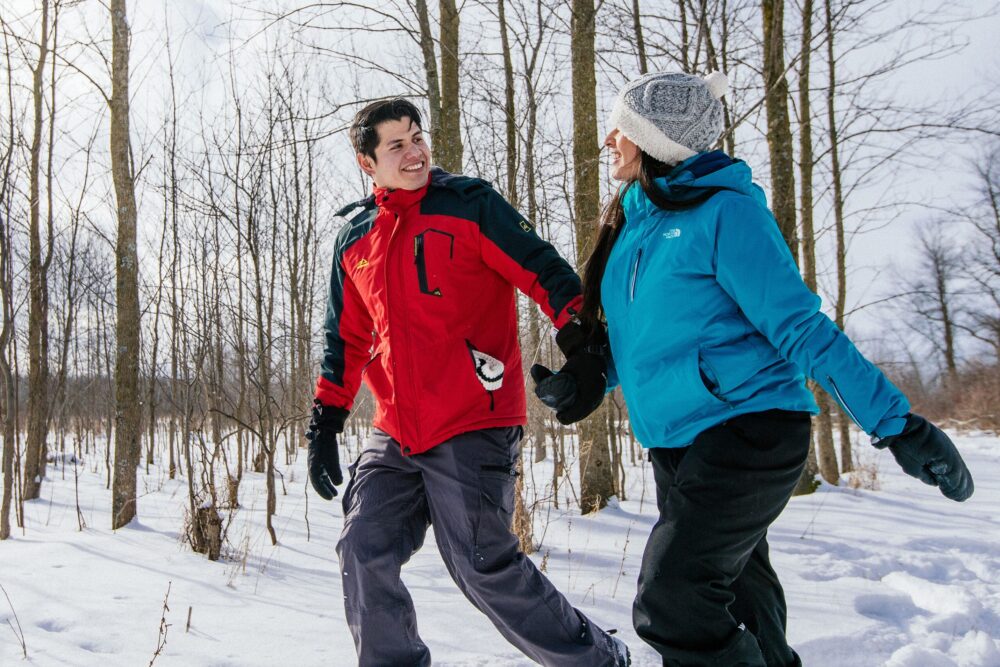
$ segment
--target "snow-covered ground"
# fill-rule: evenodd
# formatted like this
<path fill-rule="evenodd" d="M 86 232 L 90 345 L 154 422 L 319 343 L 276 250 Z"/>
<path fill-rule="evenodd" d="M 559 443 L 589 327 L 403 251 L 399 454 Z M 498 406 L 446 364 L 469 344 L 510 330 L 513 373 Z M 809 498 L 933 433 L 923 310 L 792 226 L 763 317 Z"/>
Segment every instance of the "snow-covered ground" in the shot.
<path fill-rule="evenodd" d="M 284 473 L 288 495 L 279 496 L 275 523 L 280 545 L 272 547 L 263 526 L 264 500 L 263 475 L 249 475 L 242 488 L 243 506 L 232 524 L 227 559 L 214 563 L 191 551 L 180 539 L 187 484 L 168 480 L 160 468 L 141 478 L 140 520 L 113 533 L 102 462 L 86 461 L 80 469 L 79 504 L 88 527 L 78 532 L 73 469 L 51 471 L 41 499 L 26 504 L 27 530 L 0 544 L 0 611 L 0 665 L 148 665 L 155 655 L 162 617 L 168 625 L 165 644 L 155 666 L 354 665 L 354 649 L 344 621 L 334 545 L 342 523 L 340 503 L 324 503 L 309 493 L 307 534 L 304 457 Z M 888 453 L 864 450 L 866 463 L 877 470 L 879 491 L 824 486 L 813 496 L 794 498 L 770 533 L 773 562 L 787 589 L 790 640 L 808 666 L 1000 667 L 1000 437 L 971 435 L 955 438 L 977 481 L 976 495 L 963 505 L 946 500 L 935 490 L 901 474 Z M 533 557 L 573 603 L 603 627 L 617 627 L 632 648 L 635 665 L 658 665 L 657 656 L 637 639 L 630 625 L 630 608 L 642 547 L 656 516 L 648 465 L 630 469 L 629 499 L 593 516 L 581 517 L 577 511 L 540 506 L 536 515 L 536 534 L 543 546 Z M 528 664 L 462 596 L 447 575 L 430 538 L 403 572 L 419 612 L 420 630 L 438 665 L 488 665 L 496 667 Z M 540 495 L 549 471 L 543 463 L 534 470 Z M 28 659 L 23 661 L 19 634 L 26 644 Z M 561 502 L 570 490 L 568 484 L 560 490 Z"/>

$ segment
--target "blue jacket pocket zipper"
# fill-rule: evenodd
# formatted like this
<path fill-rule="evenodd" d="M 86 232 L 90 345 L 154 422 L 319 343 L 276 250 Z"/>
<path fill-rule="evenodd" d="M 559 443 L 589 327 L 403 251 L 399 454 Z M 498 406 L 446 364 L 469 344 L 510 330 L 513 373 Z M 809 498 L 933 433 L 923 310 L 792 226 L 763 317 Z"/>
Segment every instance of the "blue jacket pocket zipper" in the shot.
<path fill-rule="evenodd" d="M 635 291 L 639 267 L 642 256 L 642 248 L 639 248 L 633 266 L 629 283 L 629 303 L 634 302 Z"/>
<path fill-rule="evenodd" d="M 844 398 L 832 377 L 827 374 L 827 379 L 834 391 L 836 398 L 853 422 L 863 429 L 864 428 L 853 412 L 847 404 Z"/>

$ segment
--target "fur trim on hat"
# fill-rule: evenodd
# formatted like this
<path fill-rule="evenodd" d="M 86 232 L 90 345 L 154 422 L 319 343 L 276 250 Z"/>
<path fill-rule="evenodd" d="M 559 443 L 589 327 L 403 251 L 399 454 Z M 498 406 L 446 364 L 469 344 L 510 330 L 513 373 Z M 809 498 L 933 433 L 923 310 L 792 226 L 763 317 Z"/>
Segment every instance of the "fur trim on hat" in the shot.
<path fill-rule="evenodd" d="M 620 95 L 615 103 L 609 119 L 609 125 L 617 129 L 646 153 L 668 165 L 678 164 L 698 153 L 672 140 L 648 120 L 637 114 L 624 103 Z"/>

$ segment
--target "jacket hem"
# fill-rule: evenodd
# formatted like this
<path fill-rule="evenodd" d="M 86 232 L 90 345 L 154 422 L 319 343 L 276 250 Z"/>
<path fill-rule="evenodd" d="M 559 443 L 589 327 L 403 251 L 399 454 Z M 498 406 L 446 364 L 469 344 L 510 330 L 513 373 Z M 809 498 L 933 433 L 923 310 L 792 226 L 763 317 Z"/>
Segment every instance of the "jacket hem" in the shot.
<path fill-rule="evenodd" d="M 503 416 L 469 422 L 440 432 L 424 441 L 416 443 L 403 439 L 398 430 L 381 423 L 373 422 L 372 426 L 384 432 L 403 447 L 403 454 L 411 456 L 425 452 L 463 433 L 491 428 L 497 428 L 526 425 L 527 421 L 526 414 Z"/>

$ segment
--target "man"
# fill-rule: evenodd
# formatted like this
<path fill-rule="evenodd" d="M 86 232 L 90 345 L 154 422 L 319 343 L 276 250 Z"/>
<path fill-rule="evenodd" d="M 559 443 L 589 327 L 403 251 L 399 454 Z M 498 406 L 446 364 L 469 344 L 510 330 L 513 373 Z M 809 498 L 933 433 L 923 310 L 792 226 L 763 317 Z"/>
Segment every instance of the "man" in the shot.
<path fill-rule="evenodd" d="M 409 101 L 398 99 L 372 103 L 357 114 L 349 132 L 359 167 L 374 180 L 373 195 L 340 211 L 347 221 L 336 239 L 326 323 L 326 346 L 310 428 L 309 474 L 319 495 L 331 500 L 341 479 L 337 439 L 363 377 L 376 398 L 375 431 L 352 470 L 344 496 L 345 525 L 338 545 L 347 617 L 361 665 L 430 665 L 430 652 L 419 636 L 412 601 L 400 578 L 400 568 L 422 544 L 430 522 L 447 570 L 469 600 L 491 620 L 504 637 L 533 660 L 545 665 L 618 666 L 630 663 L 625 645 L 593 625 L 566 600 L 520 551 L 510 530 L 518 452 L 526 406 L 517 333 L 515 286 L 535 300 L 560 331 L 556 339 L 568 360 L 562 372 L 577 379 L 579 400 L 566 409 L 582 417 L 599 404 L 605 387 L 604 334 L 588 335 L 573 317 L 581 303 L 580 282 L 570 266 L 486 182 L 433 169 L 418 110 Z"/>

